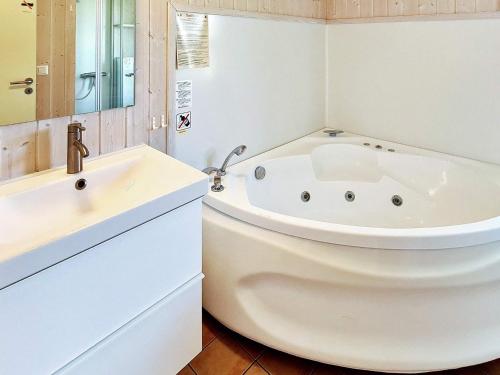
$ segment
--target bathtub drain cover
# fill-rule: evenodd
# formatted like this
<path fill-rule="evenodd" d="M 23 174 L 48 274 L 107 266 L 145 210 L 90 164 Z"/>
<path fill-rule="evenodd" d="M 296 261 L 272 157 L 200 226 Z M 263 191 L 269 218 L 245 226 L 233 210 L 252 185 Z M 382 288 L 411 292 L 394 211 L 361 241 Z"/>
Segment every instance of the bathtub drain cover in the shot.
<path fill-rule="evenodd" d="M 392 198 L 392 203 L 396 206 L 398 207 L 403 205 L 403 201 L 402 197 L 398 195 L 394 195 Z"/>
<path fill-rule="evenodd" d="M 306 191 L 301 194 L 301 200 L 304 202 L 309 202 L 311 198 L 311 196 L 309 192 Z"/>
<path fill-rule="evenodd" d="M 345 194 L 345 198 L 348 202 L 352 202 L 355 201 L 356 197 L 354 192 L 350 191 L 347 191 Z"/>

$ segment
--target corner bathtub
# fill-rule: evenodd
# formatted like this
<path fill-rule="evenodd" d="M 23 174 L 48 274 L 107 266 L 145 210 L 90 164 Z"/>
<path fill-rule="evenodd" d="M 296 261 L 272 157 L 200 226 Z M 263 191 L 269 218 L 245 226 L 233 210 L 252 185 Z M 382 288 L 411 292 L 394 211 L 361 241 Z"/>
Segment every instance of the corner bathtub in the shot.
<path fill-rule="evenodd" d="M 230 167 L 223 181 L 225 192 L 209 194 L 205 199 L 204 216 L 204 307 L 225 325 L 247 337 L 279 350 L 321 362 L 355 368 L 388 372 L 422 372 L 462 367 L 491 360 L 500 356 L 500 166 L 493 165 L 349 134 L 333 139 L 322 133 L 316 133 Z M 254 172 L 258 166 L 265 168 L 265 179 L 257 180 Z"/>

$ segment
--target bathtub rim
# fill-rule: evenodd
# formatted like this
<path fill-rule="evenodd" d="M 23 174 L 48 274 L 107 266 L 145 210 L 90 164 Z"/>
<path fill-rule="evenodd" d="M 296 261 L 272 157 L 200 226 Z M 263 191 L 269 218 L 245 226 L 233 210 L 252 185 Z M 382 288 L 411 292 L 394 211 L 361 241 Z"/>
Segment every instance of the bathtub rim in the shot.
<path fill-rule="evenodd" d="M 231 205 L 219 200 L 214 199 L 209 195 L 204 198 L 204 203 L 216 210 L 229 216 L 255 226 L 291 236 L 327 243 L 356 247 L 399 250 L 435 250 L 475 246 L 500 241 L 500 217 L 468 224 L 440 227 L 418 228 L 383 228 L 356 226 L 324 222 L 284 215 L 253 206 L 249 209 L 236 205 Z"/>
<path fill-rule="evenodd" d="M 322 242 L 348 246 L 380 249 L 409 250 L 431 250 L 468 247 L 490 243 L 500 240 L 500 216 L 465 224 L 432 227 L 396 228 L 357 226 L 325 222 L 309 219 L 285 215 L 258 207 L 251 204 L 246 193 L 246 178 L 255 162 L 262 162 L 280 157 L 301 154 L 296 151 L 289 154 L 278 154 L 290 146 L 305 144 L 316 138 L 329 138 L 320 131 L 311 134 L 289 143 L 248 159 L 229 168 L 224 184 L 233 189 L 227 189 L 222 193 L 210 192 L 204 199 L 205 204 L 227 215 L 255 226 L 291 236 Z M 358 140 L 376 142 L 413 152 L 438 156 L 470 166 L 479 166 L 485 168 L 492 168 L 491 164 L 478 161 L 376 139 L 356 134 L 345 133 L 346 136 Z M 244 194 L 231 193 L 244 190 Z"/>

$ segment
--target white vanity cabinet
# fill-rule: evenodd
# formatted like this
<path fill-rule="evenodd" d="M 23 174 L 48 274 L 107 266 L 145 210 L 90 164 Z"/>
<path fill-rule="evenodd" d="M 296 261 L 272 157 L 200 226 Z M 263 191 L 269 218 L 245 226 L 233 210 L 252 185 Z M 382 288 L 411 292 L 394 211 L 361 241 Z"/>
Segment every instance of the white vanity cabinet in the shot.
<path fill-rule="evenodd" d="M 202 234 L 201 199 L 207 188 L 206 177 L 195 171 L 191 182 L 165 193 L 167 195 L 181 191 L 181 195 L 167 201 L 155 200 L 157 206 L 163 207 L 167 212 L 152 217 L 125 230 L 120 226 L 116 227 L 117 233 L 106 240 L 0 289 L 0 373 L 9 375 L 52 374 L 134 375 L 175 374 L 201 350 L 201 283 L 203 277 L 201 267 L 201 238 Z M 29 269 L 32 273 L 38 259 L 32 257 Z M 106 233 L 113 229 L 113 221 L 107 221 Z M 52 251 L 62 251 L 59 243 Z M 65 241 L 63 246 L 71 246 L 71 241 Z"/>

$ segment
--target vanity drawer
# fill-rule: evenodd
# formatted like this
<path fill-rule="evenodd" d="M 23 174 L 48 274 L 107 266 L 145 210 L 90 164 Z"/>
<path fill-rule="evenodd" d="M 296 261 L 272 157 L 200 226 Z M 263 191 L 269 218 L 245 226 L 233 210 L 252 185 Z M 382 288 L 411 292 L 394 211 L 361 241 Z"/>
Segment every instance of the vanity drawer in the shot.
<path fill-rule="evenodd" d="M 202 274 L 167 297 L 112 335 L 59 371 L 54 375 L 135 375 L 139 374 L 156 375 L 175 375 L 201 351 L 201 320 L 202 308 L 201 304 Z"/>
<path fill-rule="evenodd" d="M 139 315 L 188 281 L 201 274 L 201 198 L 133 229 L 0 291 L 0 374 L 49 374 L 59 369 Z"/>

